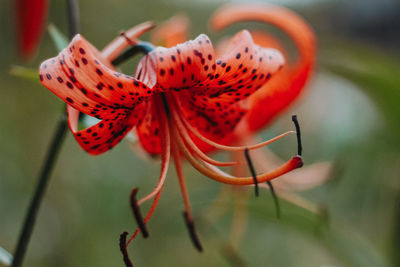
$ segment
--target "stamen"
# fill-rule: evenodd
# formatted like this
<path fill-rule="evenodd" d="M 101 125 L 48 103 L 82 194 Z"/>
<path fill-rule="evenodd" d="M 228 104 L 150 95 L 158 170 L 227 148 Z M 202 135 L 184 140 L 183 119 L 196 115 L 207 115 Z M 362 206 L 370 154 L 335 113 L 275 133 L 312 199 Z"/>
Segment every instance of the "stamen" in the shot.
<path fill-rule="evenodd" d="M 243 151 L 246 149 L 253 150 L 261 147 L 266 146 L 290 134 L 295 133 L 294 131 L 289 131 L 284 133 L 269 140 L 257 144 L 246 146 L 238 146 L 236 147 L 232 146 L 228 146 L 216 143 L 213 141 L 207 138 L 201 134 L 183 117 L 182 112 L 178 111 L 177 113 L 176 111 L 176 117 L 178 117 L 173 120 L 176 121 L 178 125 L 179 131 L 182 132 L 184 131 L 185 127 L 191 132 L 195 135 L 201 140 L 209 145 L 221 150 L 232 151 Z M 174 97 L 171 99 L 175 102 L 174 105 L 176 109 L 179 109 L 179 104 L 176 98 Z"/>
<path fill-rule="evenodd" d="M 268 181 L 266 182 L 270 190 L 275 206 L 277 217 L 279 220 L 280 218 L 280 207 L 279 200 L 277 196 L 274 188 L 271 181 Z"/>
<path fill-rule="evenodd" d="M 134 188 L 131 192 L 130 199 L 130 203 L 134 216 L 139 228 L 141 231 L 144 238 L 147 238 L 149 235 L 146 225 L 143 220 L 143 218 L 138 204 L 136 199 L 136 195 L 138 191 L 138 188 Z"/>
<path fill-rule="evenodd" d="M 255 196 L 258 197 L 259 193 L 258 183 L 255 170 L 253 164 L 249 155 L 249 150 L 246 148 L 244 152 L 247 163 L 248 166 L 251 173 L 252 177 L 254 181 L 255 191 Z"/>
<path fill-rule="evenodd" d="M 152 204 L 146 216 L 143 221 L 144 221 L 145 225 L 147 223 L 153 214 L 158 204 L 162 191 L 160 191 L 155 197 L 153 200 Z M 137 235 L 140 231 L 142 229 L 138 228 L 130 238 L 127 243 L 127 245 L 129 245 Z"/>
<path fill-rule="evenodd" d="M 120 246 L 120 250 L 123 256 L 123 260 L 125 264 L 126 267 L 133 267 L 133 264 L 129 258 L 128 252 L 127 251 L 127 247 L 126 238 L 128 234 L 128 232 L 124 231 L 120 236 L 120 240 L 119 244 Z"/>
<path fill-rule="evenodd" d="M 204 175 L 219 182 L 228 184 L 237 185 L 250 185 L 254 184 L 253 177 L 234 177 L 220 170 L 216 172 L 207 167 L 205 167 L 207 163 L 205 163 L 198 159 L 194 158 L 191 154 L 187 149 L 180 137 L 178 132 L 177 127 L 172 127 L 173 138 L 177 141 L 179 148 L 185 156 L 186 158 L 192 165 L 195 168 Z M 258 183 L 266 182 L 302 166 L 302 158 L 299 156 L 294 156 L 294 157 L 279 167 L 274 170 L 270 172 L 259 175 L 257 178 Z"/>
<path fill-rule="evenodd" d="M 165 182 L 168 170 L 170 160 L 171 148 L 171 143 L 169 129 L 168 124 L 165 113 L 162 109 L 162 106 L 159 106 L 160 101 L 158 99 L 155 106 L 155 112 L 160 115 L 160 132 L 161 136 L 162 156 L 161 168 L 159 180 L 157 185 L 153 191 L 138 201 L 138 205 L 141 205 L 148 200 L 154 197 L 158 192 L 162 190 Z"/>
<path fill-rule="evenodd" d="M 195 229 L 194 223 L 190 218 L 189 220 L 188 214 L 187 212 L 183 212 L 183 216 L 184 216 L 187 228 L 188 228 L 191 239 L 194 245 L 197 249 L 200 252 L 204 251 L 203 250 L 202 246 L 198 237 L 197 233 Z"/>
<path fill-rule="evenodd" d="M 294 122 L 296 130 L 297 141 L 298 145 L 298 155 L 301 156 L 302 154 L 302 147 L 301 136 L 300 127 L 297 119 L 297 115 L 293 115 L 292 117 L 292 121 Z"/>
<path fill-rule="evenodd" d="M 202 251 L 202 247 L 199 239 L 195 230 L 193 221 L 191 213 L 190 203 L 186 185 L 183 174 L 182 166 L 181 164 L 179 151 L 175 143 L 176 142 L 172 142 L 172 152 L 174 159 L 177 174 L 182 194 L 184 200 L 185 210 L 184 215 L 186 223 L 187 226 L 189 231 L 190 237 L 195 247 L 200 251 Z"/>
<path fill-rule="evenodd" d="M 213 165 L 222 167 L 227 166 L 239 165 L 241 163 L 236 161 L 234 162 L 223 162 L 215 160 L 209 157 L 197 147 L 185 129 L 180 127 L 179 135 L 180 133 L 180 135 L 183 139 L 186 144 L 186 145 L 190 150 L 191 152 L 204 161 L 208 163 Z M 180 122 L 176 122 L 177 125 Z"/>
<path fill-rule="evenodd" d="M 169 128 L 165 112 L 162 106 L 161 100 L 158 98 L 156 98 L 155 110 L 158 115 L 159 113 L 159 118 L 161 133 L 162 158 L 162 164 L 160 176 L 158 185 L 150 194 L 143 198 L 138 202 L 136 202 L 134 207 L 139 205 L 150 198 L 154 197 L 152 204 L 144 220 L 140 220 L 144 225 L 148 222 L 155 210 L 158 204 L 161 195 L 168 169 L 170 157 L 171 144 L 170 139 Z M 128 246 L 132 241 L 137 235 L 139 231 L 143 231 L 139 224 L 139 227 L 131 237 L 128 241 Z M 140 209 L 137 207 L 138 211 Z M 136 201 L 136 198 L 133 199 Z"/>

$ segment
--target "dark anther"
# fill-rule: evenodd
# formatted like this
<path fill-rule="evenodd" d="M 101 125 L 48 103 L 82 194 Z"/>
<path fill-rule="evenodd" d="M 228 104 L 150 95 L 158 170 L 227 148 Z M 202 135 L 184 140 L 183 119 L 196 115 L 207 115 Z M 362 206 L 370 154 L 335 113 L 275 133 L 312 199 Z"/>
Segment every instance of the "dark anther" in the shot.
<path fill-rule="evenodd" d="M 124 262 L 126 267 L 133 267 L 133 265 L 130 259 L 127 251 L 126 238 L 128 234 L 129 233 L 125 231 L 120 235 L 120 239 L 119 243 L 121 254 L 122 252 Z"/>
<path fill-rule="evenodd" d="M 223 247 L 222 248 L 222 253 L 226 258 L 230 265 L 230 266 L 235 267 L 241 267 L 246 266 L 245 262 L 235 249 L 230 245 L 229 244 Z"/>
<path fill-rule="evenodd" d="M 138 193 L 138 188 L 134 188 L 131 192 L 130 199 L 130 203 L 135 219 L 137 222 L 138 226 L 141 231 L 144 238 L 147 238 L 149 235 L 147 228 L 145 224 L 139 207 L 137 203 L 136 197 L 137 191 Z"/>
<path fill-rule="evenodd" d="M 141 42 L 135 45 L 127 38 L 128 42 L 133 45 L 132 46 L 126 50 L 116 58 L 112 61 L 112 64 L 116 66 L 121 64 L 132 57 L 139 53 L 147 54 L 152 51 L 154 47 L 151 43 L 145 42 Z"/>
<path fill-rule="evenodd" d="M 187 213 L 186 210 L 183 214 L 186 224 L 187 227 L 189 231 L 190 237 L 194 245 L 198 251 L 202 252 L 203 250 L 203 248 L 199 239 L 197 233 L 195 229 L 194 223 L 191 219 L 190 221 Z"/>
<path fill-rule="evenodd" d="M 323 205 L 319 205 L 318 208 L 318 213 L 320 216 L 320 221 L 321 225 L 324 225 L 328 227 L 330 223 L 330 216 L 329 211 L 326 206 Z"/>
<path fill-rule="evenodd" d="M 270 189 L 271 193 L 275 206 L 276 210 L 277 218 L 280 219 L 280 207 L 279 200 L 276 194 L 273 186 L 271 181 L 268 181 L 266 182 Z"/>
<path fill-rule="evenodd" d="M 255 195 L 257 198 L 259 194 L 258 181 L 256 175 L 256 173 L 253 164 L 249 155 L 249 151 L 247 147 L 244 151 L 245 153 L 245 157 L 250 171 L 254 181 L 255 189 Z"/>
<path fill-rule="evenodd" d="M 292 121 L 293 121 L 295 125 L 297 138 L 298 148 L 298 155 L 301 156 L 302 154 L 302 147 L 301 136 L 300 127 L 297 119 L 297 115 L 292 115 Z"/>

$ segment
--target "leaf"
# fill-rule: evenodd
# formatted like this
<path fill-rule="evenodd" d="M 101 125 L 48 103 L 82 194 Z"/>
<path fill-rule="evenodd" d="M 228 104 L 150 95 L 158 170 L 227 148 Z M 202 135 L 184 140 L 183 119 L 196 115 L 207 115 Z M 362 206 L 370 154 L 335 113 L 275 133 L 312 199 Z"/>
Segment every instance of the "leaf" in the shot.
<path fill-rule="evenodd" d="M 11 265 L 13 258 L 11 254 L 7 251 L 4 248 L 0 247 L 0 263 L 4 265 L 9 266 Z"/>
<path fill-rule="evenodd" d="M 53 41 L 56 47 L 59 52 L 63 50 L 67 46 L 69 42 L 67 37 L 62 33 L 61 32 L 57 27 L 52 24 L 51 23 L 48 27 L 49 34 Z"/>
<path fill-rule="evenodd" d="M 38 71 L 35 69 L 25 67 L 16 65 L 12 65 L 9 71 L 9 73 L 10 75 L 32 81 L 37 82 L 39 82 Z"/>
<path fill-rule="evenodd" d="M 400 116 L 400 68 L 399 59 L 376 50 L 359 44 L 330 42 L 333 45 L 328 47 L 322 57 L 322 65 L 330 71 L 347 79 L 353 82 L 362 88 L 371 98 L 377 105 L 384 115 L 388 125 L 392 130 L 396 131 L 397 135 L 400 134 L 400 124 L 398 120 Z"/>
<path fill-rule="evenodd" d="M 390 266 L 379 252 L 376 247 L 372 245 L 369 241 L 355 230 L 337 221 L 328 222 L 326 216 L 321 216 L 292 204 L 281 199 L 282 203 L 282 218 L 277 221 L 277 227 L 289 230 L 294 230 L 302 234 L 307 238 L 313 238 L 319 245 L 323 247 L 338 260 L 342 262 L 344 266 L 381 267 Z M 268 203 L 268 207 L 261 201 L 250 200 L 249 205 L 249 209 L 251 216 L 265 222 L 270 222 L 274 221 L 274 212 L 272 203 Z"/>

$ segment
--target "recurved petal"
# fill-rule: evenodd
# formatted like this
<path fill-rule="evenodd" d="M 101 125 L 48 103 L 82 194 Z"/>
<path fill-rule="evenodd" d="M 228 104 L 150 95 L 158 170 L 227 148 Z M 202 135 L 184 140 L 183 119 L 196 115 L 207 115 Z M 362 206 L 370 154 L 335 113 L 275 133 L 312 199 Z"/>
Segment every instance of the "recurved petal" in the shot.
<path fill-rule="evenodd" d="M 214 29 L 220 30 L 234 23 L 248 21 L 258 21 L 273 25 L 285 32 L 293 41 L 297 48 L 299 53 L 296 61 L 292 62 L 275 76 L 272 80 L 251 96 L 249 100 L 251 107 L 251 111 L 246 115 L 245 119 L 250 129 L 254 131 L 266 125 L 279 114 L 287 108 L 299 95 L 303 90 L 305 83 L 308 81 L 313 68 L 316 54 L 316 37 L 311 27 L 300 16 L 288 9 L 271 5 L 250 4 L 231 4 L 223 7 L 216 12 L 212 17 L 211 24 Z M 266 41 L 256 38 L 260 42 Z"/>
<path fill-rule="evenodd" d="M 97 155 L 109 150 L 119 143 L 122 139 L 133 127 L 137 125 L 142 118 L 144 114 L 143 114 L 146 103 L 143 103 L 135 108 L 134 112 L 124 109 L 120 109 L 114 110 L 114 113 L 106 115 L 100 122 L 84 130 L 78 130 L 79 111 L 68 105 L 67 109 L 68 113 L 68 120 L 69 126 L 75 138 L 84 150 L 93 155 Z"/>
<path fill-rule="evenodd" d="M 195 86 L 206 79 L 208 75 L 210 75 L 216 70 L 215 59 L 215 54 L 211 42 L 207 36 L 202 34 L 194 40 L 191 40 L 171 48 L 167 48 L 159 47 L 148 54 L 145 58 L 145 65 L 152 66 L 151 70 L 156 77 L 158 88 L 163 91 L 187 89 L 195 90 Z"/>
<path fill-rule="evenodd" d="M 111 114 L 113 110 L 121 108 L 132 109 L 140 103 L 147 100 L 155 92 L 143 83 L 132 77 L 116 72 L 105 65 L 102 61 L 99 52 L 82 37 L 80 35 L 76 35 L 68 47 L 63 50 L 57 57 L 48 60 L 42 63 L 40 67 L 40 79 L 43 85 L 49 89 L 64 101 L 80 111 L 98 118 L 102 118 Z"/>
<path fill-rule="evenodd" d="M 231 41 L 224 55 L 218 60 L 214 75 L 209 76 L 207 80 L 198 85 L 203 89 L 201 91 L 212 98 L 224 95 L 228 98 L 234 101 L 238 101 L 246 98 L 256 91 L 270 79 L 273 74 L 283 67 L 284 59 L 280 52 L 274 49 L 260 47 L 254 43 L 252 38 L 249 32 L 245 30 L 238 33 Z"/>

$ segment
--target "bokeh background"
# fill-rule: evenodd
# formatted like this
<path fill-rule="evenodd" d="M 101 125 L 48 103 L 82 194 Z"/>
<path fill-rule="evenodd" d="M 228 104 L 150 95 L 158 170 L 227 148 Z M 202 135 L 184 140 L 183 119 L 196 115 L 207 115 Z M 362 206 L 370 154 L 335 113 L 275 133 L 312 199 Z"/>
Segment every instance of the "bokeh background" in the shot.
<path fill-rule="evenodd" d="M 330 160 L 334 167 L 332 179 L 323 185 L 301 193 L 307 199 L 326 208 L 329 219 L 323 220 L 317 215 L 282 200 L 282 216 L 278 221 L 269 191 L 263 191 L 259 198 L 251 197 L 249 202 L 248 223 L 245 237 L 235 255 L 228 255 L 224 249 L 228 243 L 233 203 L 229 201 L 214 203 L 214 199 L 221 189 L 221 185 L 203 177 L 185 163 L 185 171 L 198 230 L 205 249 L 202 255 L 192 248 L 182 216 L 183 206 L 174 169 L 170 170 L 166 186 L 158 208 L 149 225 L 151 238 L 144 240 L 140 235 L 129 248 L 130 256 L 138 266 L 400 266 L 400 186 L 399 182 L 400 166 L 400 3 L 395 0 L 355 0 L 351 1 L 310 0 L 306 1 L 276 1 L 300 13 L 315 29 L 319 40 L 318 62 L 315 74 L 302 97 L 290 110 L 260 133 L 265 138 L 292 128 L 289 114 L 298 113 L 303 128 L 304 156 L 306 165 L 319 161 Z M 83 152 L 69 133 L 63 147 L 44 200 L 25 262 L 25 266 L 123 266 L 118 244 L 119 234 L 125 230 L 132 232 L 136 226 L 129 208 L 128 198 L 131 188 L 138 186 L 144 192 L 153 188 L 159 172 L 159 161 L 150 159 L 132 151 L 126 140 L 105 155 L 93 157 Z M 39 170 L 58 118 L 63 111 L 63 103 L 38 83 L 10 75 L 9 70 L 13 64 L 36 68 L 42 60 L 54 56 L 57 52 L 48 34 L 44 35 L 39 51 L 34 60 L 27 63 L 20 60 L 17 54 L 13 1 L 0 0 L 0 246 L 12 252 L 14 248 Z M 81 33 L 100 49 L 121 30 L 147 20 L 162 22 L 178 12 L 190 16 L 192 38 L 205 31 L 214 41 L 243 27 L 256 27 L 269 30 L 267 26 L 260 24 L 246 24 L 233 27 L 222 33 L 209 32 L 208 19 L 215 9 L 226 2 L 206 0 L 202 1 L 166 0 L 139 1 L 127 0 L 80 0 Z M 61 0 L 52 0 L 48 20 L 67 34 L 66 4 Z M 295 139 L 276 143 L 270 148 L 283 158 L 291 157 L 295 144 Z M 207 215 L 211 204 L 229 211 L 215 221 Z M 132 60 L 121 68 L 127 73 L 133 73 L 135 64 Z"/>

